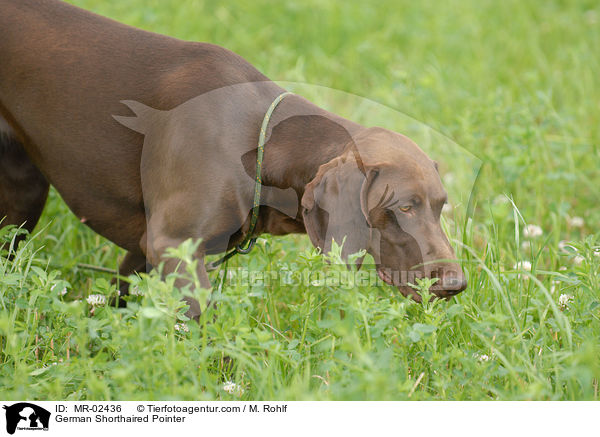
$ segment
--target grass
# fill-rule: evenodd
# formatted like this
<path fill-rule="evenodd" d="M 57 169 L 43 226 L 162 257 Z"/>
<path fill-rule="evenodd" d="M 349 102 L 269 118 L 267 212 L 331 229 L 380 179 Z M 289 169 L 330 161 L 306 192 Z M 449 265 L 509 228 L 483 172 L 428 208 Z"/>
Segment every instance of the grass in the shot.
<path fill-rule="evenodd" d="M 398 296 L 391 287 L 351 284 L 337 288 L 317 279 L 305 285 L 262 282 L 228 283 L 214 293 L 218 308 L 207 311 L 199 324 L 182 320 L 181 292 L 154 273 L 133 279 L 137 292 L 125 310 L 87 304 L 87 295 L 111 293 L 108 275 L 78 269 L 77 262 L 115 268 L 123 252 L 89 230 L 72 215 L 54 191 L 34 235 L 14 251 L 14 260 L 0 259 L 0 397 L 7 399 L 147 399 L 516 400 L 598 400 L 600 369 L 599 210 L 600 70 L 596 53 L 600 40 L 600 10 L 596 2 L 384 1 L 378 3 L 318 1 L 291 3 L 245 2 L 77 0 L 73 3 L 132 25 L 186 39 L 214 42 L 239 53 L 271 78 L 286 81 L 320 104 L 355 119 L 393 127 L 414 137 L 440 163 L 454 209 L 443 218 L 468 274 L 469 289 L 451 301 L 416 304 Z M 304 236 L 264 237 L 251 255 L 232 260 L 230 269 L 242 266 L 256 272 L 284 271 L 293 279 L 312 271 L 348 275 L 339 265 L 326 265 Z M 524 229 L 527 224 L 541 226 L 542 236 L 525 238 Z M 0 238 L 10 242 L 16 232 L 5 227 Z M 231 393 L 222 389 L 228 380 L 238 385 Z M 297 84 L 319 85 L 346 93 Z M 466 219 L 469 199 L 473 213 Z"/>

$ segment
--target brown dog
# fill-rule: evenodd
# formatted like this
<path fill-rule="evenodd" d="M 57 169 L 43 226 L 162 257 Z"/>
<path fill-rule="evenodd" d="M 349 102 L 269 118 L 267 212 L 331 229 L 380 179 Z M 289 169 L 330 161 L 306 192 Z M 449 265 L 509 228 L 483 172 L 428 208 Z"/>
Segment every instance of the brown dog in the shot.
<path fill-rule="evenodd" d="M 211 287 L 203 262 L 205 254 L 222 252 L 242 241 L 249 228 L 260 125 L 268 107 L 283 90 L 240 57 L 223 48 L 208 44 L 186 42 L 132 28 L 56 0 L 0 0 L 0 216 L 7 216 L 5 223 L 22 224 L 31 231 L 40 216 L 50 183 L 56 187 L 71 210 L 92 229 L 129 251 L 119 270 L 124 276 L 165 261 L 165 274 L 177 268 L 177 261 L 162 257 L 167 248 L 176 246 L 189 238 L 203 238 L 197 252 L 199 277 L 203 287 Z M 346 237 L 343 256 L 365 249 L 374 256 L 380 278 L 419 300 L 418 296 L 406 283 L 405 272 L 417 272 L 441 279 L 431 290 L 440 297 L 452 296 L 467 287 L 463 273 L 440 226 L 440 213 L 446 198 L 435 164 L 412 141 L 401 135 L 378 128 L 366 128 L 321 109 L 294 94 L 281 101 L 269 123 L 262 175 L 265 186 L 255 235 L 307 232 L 313 244 L 327 251 L 333 238 L 339 243 Z M 199 316 L 200 306 L 190 298 L 189 316 Z"/>

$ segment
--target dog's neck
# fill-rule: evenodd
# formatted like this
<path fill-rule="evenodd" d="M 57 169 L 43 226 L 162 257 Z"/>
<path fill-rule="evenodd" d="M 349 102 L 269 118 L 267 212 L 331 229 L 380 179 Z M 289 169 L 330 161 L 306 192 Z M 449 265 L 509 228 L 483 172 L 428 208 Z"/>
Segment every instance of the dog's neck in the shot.
<path fill-rule="evenodd" d="M 279 235 L 305 232 L 301 208 L 301 201 L 306 186 L 315 176 L 320 166 L 339 156 L 352 141 L 354 136 L 364 127 L 358 124 L 322 109 L 301 97 L 294 95 L 284 99 L 274 114 L 270 128 L 271 134 L 265 146 L 265 151 L 262 176 L 264 185 L 276 187 L 280 189 L 293 189 L 297 196 L 297 217 L 291 217 L 273 208 L 261 208 L 261 218 L 256 231 Z M 253 175 L 256 153 L 251 153 L 244 164 L 249 173 Z"/>

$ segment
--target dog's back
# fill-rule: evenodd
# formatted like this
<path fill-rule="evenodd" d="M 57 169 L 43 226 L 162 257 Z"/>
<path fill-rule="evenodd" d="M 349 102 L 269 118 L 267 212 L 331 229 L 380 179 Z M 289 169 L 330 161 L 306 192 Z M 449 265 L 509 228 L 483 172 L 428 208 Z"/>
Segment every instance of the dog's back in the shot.
<path fill-rule="evenodd" d="M 27 228 L 34 227 L 46 197 L 48 182 L 55 186 L 69 207 L 93 229 L 127 250 L 139 250 L 139 241 L 145 230 L 144 204 L 140 180 L 140 158 L 144 137 L 116 123 L 111 115 L 132 115 L 119 101 L 134 99 L 158 109 L 171 109 L 190 99 L 213 89 L 237 83 L 267 80 L 264 76 L 239 56 L 223 48 L 209 44 L 188 42 L 134 28 L 57 0 L 0 0 L 2 37 L 0 43 L 0 126 L 2 157 L 0 167 L 0 217 L 7 216 L 4 224 L 27 222 Z"/>

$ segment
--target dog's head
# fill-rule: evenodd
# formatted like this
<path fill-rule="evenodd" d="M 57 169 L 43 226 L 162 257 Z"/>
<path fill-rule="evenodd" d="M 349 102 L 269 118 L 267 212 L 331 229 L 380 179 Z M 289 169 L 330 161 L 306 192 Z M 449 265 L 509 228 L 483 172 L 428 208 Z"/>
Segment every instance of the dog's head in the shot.
<path fill-rule="evenodd" d="M 306 229 L 313 244 L 327 252 L 331 249 L 332 239 L 339 243 L 345 240 L 342 252 L 343 258 L 364 249 L 373 255 L 380 278 L 390 284 L 397 286 L 402 293 L 420 302 L 420 296 L 407 283 L 415 283 L 415 277 L 439 278 L 430 290 L 439 297 L 450 297 L 466 289 L 466 282 L 453 250 L 440 225 L 440 217 L 447 195 L 442 185 L 436 164 L 411 140 L 399 134 L 379 128 L 370 128 L 358 135 L 342 154 L 320 167 L 314 179 L 307 185 L 302 199 L 303 217 Z"/>

